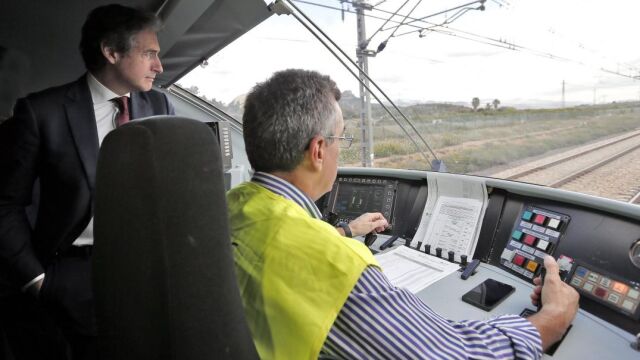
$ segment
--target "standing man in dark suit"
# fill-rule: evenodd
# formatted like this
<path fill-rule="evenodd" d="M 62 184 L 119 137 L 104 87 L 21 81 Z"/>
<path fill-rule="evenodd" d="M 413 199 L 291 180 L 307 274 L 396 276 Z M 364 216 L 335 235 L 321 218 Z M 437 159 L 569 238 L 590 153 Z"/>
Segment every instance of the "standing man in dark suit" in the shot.
<path fill-rule="evenodd" d="M 0 322 L 5 328 L 10 345 L 17 359 L 55 358 L 90 359 L 95 357 L 94 339 L 96 334 L 91 286 L 91 250 L 93 242 L 93 203 L 96 167 L 99 147 L 105 135 L 119 125 L 132 119 L 154 115 L 173 114 L 174 110 L 165 95 L 152 89 L 154 78 L 163 71 L 158 55 L 160 50 L 156 34 L 160 24 L 155 15 L 119 5 L 107 5 L 95 9 L 89 14 L 83 27 L 80 50 L 88 72 L 76 81 L 27 96 L 17 102 L 13 117 L 0 125 L 0 277 L 10 284 L 10 289 L 0 289 L 5 295 L 0 301 Z M 37 212 L 28 217 L 26 210 L 34 202 L 38 203 Z M 39 196 L 32 196 L 34 185 L 39 182 Z"/>

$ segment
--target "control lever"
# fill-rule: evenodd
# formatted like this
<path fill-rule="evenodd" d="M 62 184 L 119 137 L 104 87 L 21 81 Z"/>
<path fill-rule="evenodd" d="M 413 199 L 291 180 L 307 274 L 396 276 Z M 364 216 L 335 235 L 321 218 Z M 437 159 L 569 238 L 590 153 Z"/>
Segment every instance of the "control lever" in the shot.
<path fill-rule="evenodd" d="M 563 341 L 571 329 L 573 325 L 569 325 L 566 331 L 563 335 L 561 339 L 549 347 L 544 353 L 553 356 L 555 352 Z M 544 287 L 544 283 L 546 276 L 547 272 L 544 266 L 540 270 L 540 274 L 539 274 L 541 281 L 540 285 Z M 541 291 L 537 306 L 537 313 L 542 309 L 542 291 Z"/>
<path fill-rule="evenodd" d="M 562 270 L 562 268 L 559 272 L 559 275 L 561 279 L 563 282 L 567 282 L 567 277 L 569 272 L 566 270 Z"/>
<path fill-rule="evenodd" d="M 542 267 L 540 272 L 541 286 L 544 286 L 544 282 L 546 275 L 546 268 Z M 542 292 L 541 290 L 539 301 L 538 299 L 537 309 L 538 313 L 541 309 L 542 307 Z"/>
<path fill-rule="evenodd" d="M 368 247 L 369 247 L 374 243 L 377 238 L 377 234 L 375 231 L 371 231 L 365 235 L 364 242 L 364 244 Z"/>
<path fill-rule="evenodd" d="M 327 215 L 325 221 L 331 225 L 335 227 L 336 227 L 339 221 L 339 217 L 338 214 L 330 211 Z"/>
<path fill-rule="evenodd" d="M 388 239 L 381 245 L 379 246 L 380 250 L 383 250 L 393 245 L 393 243 L 400 237 L 397 235 L 393 235 Z"/>
<path fill-rule="evenodd" d="M 479 265 L 480 264 L 480 260 L 478 259 L 474 259 L 465 267 L 461 275 L 462 280 L 467 280 L 475 271 Z"/>

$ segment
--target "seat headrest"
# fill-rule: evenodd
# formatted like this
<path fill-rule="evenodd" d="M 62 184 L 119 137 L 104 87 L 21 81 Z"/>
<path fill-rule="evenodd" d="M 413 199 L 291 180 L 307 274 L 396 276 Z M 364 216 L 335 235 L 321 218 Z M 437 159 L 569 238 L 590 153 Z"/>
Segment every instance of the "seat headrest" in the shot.
<path fill-rule="evenodd" d="M 105 138 L 100 152 L 97 171 L 94 228 L 95 235 L 93 277 L 99 336 L 98 352 L 103 359 L 237 359 L 257 357 L 245 319 L 236 279 L 229 236 L 221 159 L 216 139 L 208 126 L 198 121 L 176 117 L 154 117 L 146 120 L 134 121 L 113 131 Z"/>

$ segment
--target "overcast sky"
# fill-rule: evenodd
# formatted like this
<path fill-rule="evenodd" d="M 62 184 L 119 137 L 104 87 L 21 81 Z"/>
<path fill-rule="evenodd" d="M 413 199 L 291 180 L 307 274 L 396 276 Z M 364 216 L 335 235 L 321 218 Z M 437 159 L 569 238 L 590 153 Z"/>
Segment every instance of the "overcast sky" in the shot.
<path fill-rule="evenodd" d="M 394 99 L 453 102 L 469 102 L 474 97 L 479 97 L 483 104 L 497 98 L 505 105 L 540 101 L 560 103 L 562 96 L 562 82 L 565 81 L 565 98 L 568 103 L 594 103 L 640 99 L 640 81 L 609 73 L 616 72 L 629 76 L 640 77 L 640 52 L 638 48 L 640 0 L 487 0 L 484 11 L 468 11 L 448 26 L 455 36 L 432 32 L 421 38 L 417 32 L 397 36 L 417 28 L 403 26 L 389 39 L 387 48 L 369 61 L 370 76 Z M 294 67 L 317 70 L 334 78 L 342 90 L 351 90 L 357 95 L 357 83 L 335 58 L 292 17 L 274 15 L 209 60 L 207 68 L 198 68 L 178 83 L 187 86 L 195 85 L 206 95 L 228 103 L 277 70 Z M 294 2 L 343 48 L 355 60 L 356 35 L 356 14 L 346 13 L 343 22 L 340 11 Z M 406 6 L 398 13 L 405 15 L 419 2 L 411 17 L 419 18 L 470 2 L 446 0 L 386 0 L 377 9 L 394 12 L 406 1 Z M 382 24 L 383 20 L 366 17 L 367 37 L 371 36 Z M 368 49 L 374 49 L 391 34 L 392 30 L 377 32 Z M 341 7 L 339 0 L 307 0 L 333 7 Z M 380 11 L 368 11 L 369 15 L 387 18 L 391 15 Z M 444 15 L 427 19 L 433 23 L 441 23 L 447 19 Z M 489 39 L 503 40 L 502 45 Z M 370 0 L 371 5 L 382 0 Z M 345 3 L 344 9 L 354 9 Z M 415 22 L 421 27 L 429 24 Z M 459 36 L 477 39 L 472 41 Z"/>

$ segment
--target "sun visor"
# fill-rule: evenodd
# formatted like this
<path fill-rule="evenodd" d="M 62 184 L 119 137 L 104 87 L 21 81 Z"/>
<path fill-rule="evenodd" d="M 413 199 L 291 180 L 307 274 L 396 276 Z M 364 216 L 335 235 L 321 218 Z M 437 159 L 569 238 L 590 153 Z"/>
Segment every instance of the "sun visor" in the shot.
<path fill-rule="evenodd" d="M 164 19 L 164 28 L 159 34 L 159 40 L 162 51 L 161 60 L 165 71 L 156 77 L 156 85 L 166 87 L 172 84 L 202 62 L 266 19 L 272 14 L 263 0 L 235 0 L 187 1 L 170 2 L 174 7 L 167 9 L 162 9 L 160 16 Z M 184 5 L 189 2 L 189 6 Z"/>

